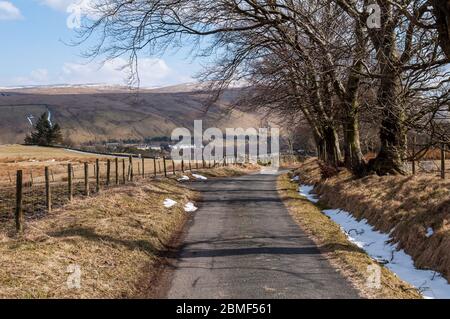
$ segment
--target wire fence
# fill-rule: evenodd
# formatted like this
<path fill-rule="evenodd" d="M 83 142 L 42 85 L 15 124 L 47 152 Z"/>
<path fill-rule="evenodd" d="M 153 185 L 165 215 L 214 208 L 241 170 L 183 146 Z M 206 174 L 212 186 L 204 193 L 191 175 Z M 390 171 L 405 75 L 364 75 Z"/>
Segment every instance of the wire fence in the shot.
<path fill-rule="evenodd" d="M 450 151 L 446 145 L 442 144 L 439 148 L 434 148 L 431 150 L 426 149 L 424 152 L 418 151 L 421 149 L 419 145 L 415 145 L 411 147 L 410 151 L 410 155 L 412 160 L 407 163 L 407 169 L 411 175 L 424 175 L 438 176 L 443 179 L 450 175 Z"/>
<path fill-rule="evenodd" d="M 105 189 L 131 183 L 135 181 L 161 177 L 170 177 L 182 173 L 240 164 L 241 163 L 255 162 L 248 158 L 244 162 L 237 158 L 224 157 L 220 159 L 177 161 L 166 158 L 137 158 L 131 157 L 125 158 L 96 159 L 84 162 L 58 164 L 57 163 L 39 168 L 25 168 L 8 172 L 7 177 L 0 181 L 0 230 L 19 233 L 23 232 L 25 221 L 42 218 L 55 209 L 62 207 L 78 197 L 86 197 L 94 195 Z M 265 165 L 271 164 L 271 160 L 267 158 L 258 159 L 258 163 Z M 296 159 L 286 157 L 285 162 L 290 162 Z"/>

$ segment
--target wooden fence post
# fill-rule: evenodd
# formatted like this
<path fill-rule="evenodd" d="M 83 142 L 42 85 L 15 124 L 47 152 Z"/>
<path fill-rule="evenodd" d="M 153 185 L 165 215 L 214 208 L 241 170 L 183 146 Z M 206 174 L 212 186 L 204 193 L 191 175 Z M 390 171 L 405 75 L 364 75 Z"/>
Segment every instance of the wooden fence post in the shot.
<path fill-rule="evenodd" d="M 416 162 L 415 158 L 416 154 L 415 152 L 416 146 L 416 135 L 413 140 L 412 153 L 412 174 L 415 175 L 416 175 Z"/>
<path fill-rule="evenodd" d="M 15 216 L 16 230 L 19 234 L 23 232 L 23 211 L 22 207 L 23 201 L 23 173 L 22 169 L 17 171 L 16 182 L 16 201 Z"/>
<path fill-rule="evenodd" d="M 155 156 L 153 159 L 154 173 L 155 178 L 157 175 L 156 159 L 156 158 Z"/>
<path fill-rule="evenodd" d="M 146 158 L 142 157 L 142 178 L 145 178 L 145 159 Z"/>
<path fill-rule="evenodd" d="M 196 158 L 196 168 L 198 171 L 199 167 L 198 160 Z"/>
<path fill-rule="evenodd" d="M 164 171 L 164 176 L 167 177 L 167 170 L 166 163 L 166 159 L 167 158 L 163 157 L 163 161 Z"/>
<path fill-rule="evenodd" d="M 86 161 L 84 164 L 84 190 L 85 196 L 89 196 L 89 165 Z"/>
<path fill-rule="evenodd" d="M 444 143 L 442 143 L 441 148 L 441 178 L 444 179 L 446 178 L 446 171 L 445 173 L 446 167 L 446 162 L 445 164 L 446 158 L 446 144 Z"/>
<path fill-rule="evenodd" d="M 115 161 L 115 184 L 118 185 L 119 185 L 119 160 L 116 156 Z"/>
<path fill-rule="evenodd" d="M 106 185 L 108 186 L 110 185 L 111 169 L 111 162 L 109 158 L 107 161 L 107 176 Z"/>
<path fill-rule="evenodd" d="M 99 159 L 96 159 L 96 173 L 95 171 L 96 175 L 96 192 L 98 193 L 100 190 L 100 176 L 99 172 L 100 170 Z"/>
<path fill-rule="evenodd" d="M 184 168 L 184 159 L 182 159 L 181 165 L 182 173 L 186 172 L 185 171 Z"/>
<path fill-rule="evenodd" d="M 68 166 L 68 197 L 69 201 L 72 201 L 73 199 L 73 195 L 72 178 L 72 164 L 69 163 Z"/>
<path fill-rule="evenodd" d="M 172 158 L 172 165 L 173 175 L 176 175 L 176 169 L 174 160 Z"/>
<path fill-rule="evenodd" d="M 126 166 L 125 159 L 122 159 L 122 170 L 123 180 L 123 184 L 126 184 Z"/>
<path fill-rule="evenodd" d="M 133 158 L 131 155 L 129 158 L 129 180 L 132 181 L 133 181 L 134 177 L 133 166 Z"/>
<path fill-rule="evenodd" d="M 192 171 L 191 159 L 189 159 L 189 171 Z"/>
<path fill-rule="evenodd" d="M 46 204 L 47 212 L 50 213 L 51 213 L 52 209 L 51 200 L 51 195 L 50 180 L 49 167 L 45 167 L 45 184 L 46 200 Z"/>

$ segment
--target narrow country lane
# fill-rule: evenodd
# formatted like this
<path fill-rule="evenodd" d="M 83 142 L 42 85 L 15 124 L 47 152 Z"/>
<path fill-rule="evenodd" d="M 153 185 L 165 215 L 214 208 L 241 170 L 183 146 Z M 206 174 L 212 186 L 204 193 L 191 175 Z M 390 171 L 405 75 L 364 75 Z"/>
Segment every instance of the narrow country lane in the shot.
<path fill-rule="evenodd" d="M 319 251 L 313 241 L 293 221 L 278 195 L 276 188 L 277 175 L 256 174 L 242 177 L 218 179 L 193 183 L 193 187 L 202 193 L 203 200 L 188 230 L 172 275 L 167 298 L 294 298 L 358 298 L 358 293 L 329 263 Z"/>

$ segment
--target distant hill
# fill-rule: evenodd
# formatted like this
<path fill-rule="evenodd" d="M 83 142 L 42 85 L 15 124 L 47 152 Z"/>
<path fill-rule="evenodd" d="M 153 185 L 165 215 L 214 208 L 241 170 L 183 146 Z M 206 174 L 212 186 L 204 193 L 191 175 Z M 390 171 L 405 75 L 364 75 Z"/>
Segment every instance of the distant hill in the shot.
<path fill-rule="evenodd" d="M 205 113 L 205 106 L 206 94 L 200 90 L 198 86 L 191 84 L 162 88 L 141 90 L 137 93 L 122 87 L 90 85 L 80 86 L 33 87 L 10 89 L 0 89 L 0 144 L 21 143 L 31 128 L 30 122 L 48 109 L 51 114 L 51 120 L 59 123 L 63 129 L 63 134 L 77 144 L 90 141 L 105 141 L 109 139 L 142 139 L 148 137 L 169 136 L 175 127 L 186 127 L 192 129 L 194 120 L 203 119 L 206 127 L 258 127 L 260 121 L 256 115 L 243 113 L 239 111 L 228 112 L 226 107 L 235 94 L 229 93 Z"/>

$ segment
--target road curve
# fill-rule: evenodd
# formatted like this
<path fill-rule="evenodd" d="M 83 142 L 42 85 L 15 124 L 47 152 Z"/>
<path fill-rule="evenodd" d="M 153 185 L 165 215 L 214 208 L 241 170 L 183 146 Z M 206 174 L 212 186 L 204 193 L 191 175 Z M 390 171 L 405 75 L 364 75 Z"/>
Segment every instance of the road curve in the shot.
<path fill-rule="evenodd" d="M 358 293 L 329 263 L 319 251 L 314 243 L 294 222 L 280 199 L 276 190 L 276 175 L 257 174 L 242 177 L 218 179 L 192 183 L 193 187 L 202 193 L 201 206 L 192 220 L 178 256 L 167 294 L 167 298 L 186 299 L 215 299 L 272 298 L 279 299 L 358 298 Z"/>

